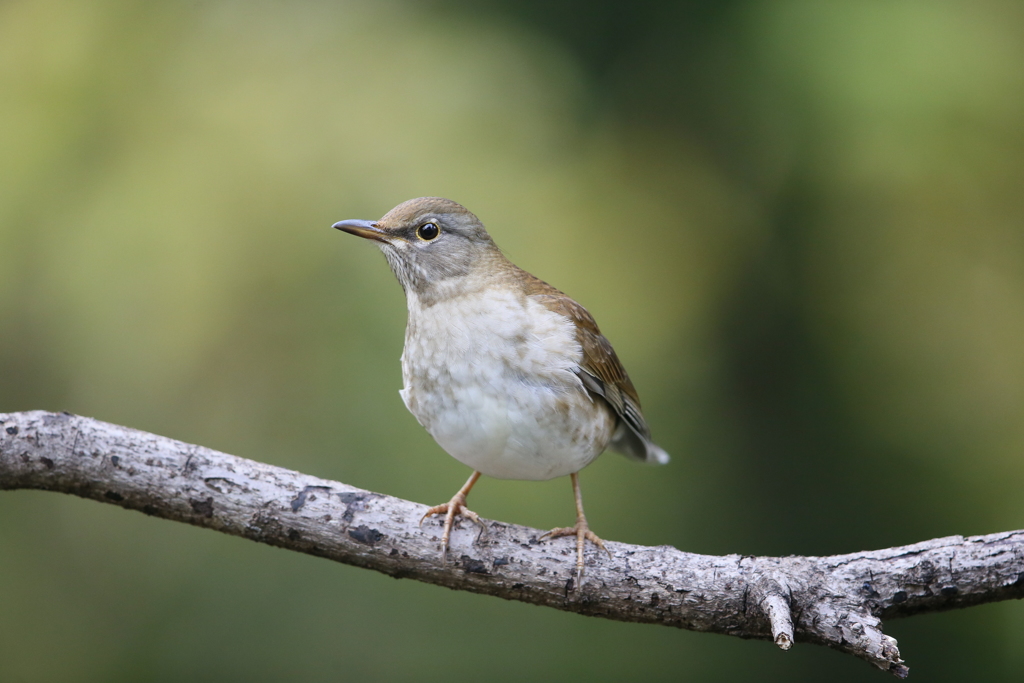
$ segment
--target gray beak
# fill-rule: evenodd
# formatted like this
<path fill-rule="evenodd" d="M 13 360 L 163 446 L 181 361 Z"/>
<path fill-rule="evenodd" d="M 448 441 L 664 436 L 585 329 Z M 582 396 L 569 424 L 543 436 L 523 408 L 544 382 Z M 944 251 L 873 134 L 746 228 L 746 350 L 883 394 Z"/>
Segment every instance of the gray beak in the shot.
<path fill-rule="evenodd" d="M 387 243 L 389 241 L 385 232 L 377 227 L 376 222 L 366 220 L 350 219 L 335 223 L 332 227 L 357 236 L 364 238 Z"/>

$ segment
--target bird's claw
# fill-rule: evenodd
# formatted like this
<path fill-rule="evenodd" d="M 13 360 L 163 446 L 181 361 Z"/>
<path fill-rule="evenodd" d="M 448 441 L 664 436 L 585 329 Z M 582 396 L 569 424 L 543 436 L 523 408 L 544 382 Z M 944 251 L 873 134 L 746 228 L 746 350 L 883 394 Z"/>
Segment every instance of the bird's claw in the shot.
<path fill-rule="evenodd" d="M 576 582 L 577 587 L 581 585 L 584 571 L 584 553 L 585 541 L 589 540 L 595 545 L 606 552 L 611 559 L 613 554 L 605 547 L 604 541 L 591 531 L 585 519 L 580 519 L 574 527 L 567 527 L 555 528 L 540 536 L 538 540 L 552 539 L 564 536 L 575 536 L 577 541 Z"/>
<path fill-rule="evenodd" d="M 418 525 L 422 526 L 424 520 L 431 516 L 441 514 L 445 515 L 442 538 L 442 561 L 446 560 L 449 543 L 450 533 L 456 517 L 460 515 L 476 523 L 481 529 L 481 533 L 486 533 L 486 527 L 478 515 L 474 512 L 465 507 L 465 496 L 457 494 L 451 501 L 429 508 L 421 518 Z"/>

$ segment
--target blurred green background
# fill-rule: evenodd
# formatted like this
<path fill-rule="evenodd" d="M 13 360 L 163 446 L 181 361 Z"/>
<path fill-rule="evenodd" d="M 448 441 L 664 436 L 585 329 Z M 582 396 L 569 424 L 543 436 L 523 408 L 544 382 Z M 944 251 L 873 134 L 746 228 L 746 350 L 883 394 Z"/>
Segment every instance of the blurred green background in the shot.
<path fill-rule="evenodd" d="M 1024 152 L 1024 4 L 1010 1 L 573 1 L 295 2 L 8 0 L 0 5 L 0 411 L 68 410 L 425 503 L 446 501 L 469 474 L 422 431 L 398 398 L 405 309 L 400 289 L 377 250 L 329 228 L 340 218 L 376 218 L 402 200 L 423 195 L 449 196 L 477 213 L 512 260 L 589 307 L 631 371 L 658 442 L 675 457 L 668 468 L 644 468 L 607 454 L 582 474 L 591 525 L 604 538 L 708 553 L 821 554 L 885 547 L 944 535 L 985 533 L 1024 527 Z M 887 680 L 859 660 L 806 644 L 784 654 L 768 643 L 591 619 L 403 581 L 70 497 L 27 491 L 0 494 L 0 681 L 346 680 L 829 681 Z M 1017 680 L 1024 665 L 1024 605 L 1006 603 L 888 623 L 918 681 Z M 469 502 L 483 516 L 546 528 L 572 521 L 570 482 L 506 482 L 484 479 Z"/>

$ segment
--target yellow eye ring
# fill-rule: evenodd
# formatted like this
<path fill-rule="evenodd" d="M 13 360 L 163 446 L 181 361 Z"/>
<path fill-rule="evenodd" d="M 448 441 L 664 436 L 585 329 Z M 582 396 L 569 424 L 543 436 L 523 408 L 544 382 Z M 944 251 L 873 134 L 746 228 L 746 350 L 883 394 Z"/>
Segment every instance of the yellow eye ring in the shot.
<path fill-rule="evenodd" d="M 419 227 L 416 232 L 417 237 L 425 241 L 430 241 L 437 238 L 440 233 L 440 227 L 434 222 L 427 222 Z"/>

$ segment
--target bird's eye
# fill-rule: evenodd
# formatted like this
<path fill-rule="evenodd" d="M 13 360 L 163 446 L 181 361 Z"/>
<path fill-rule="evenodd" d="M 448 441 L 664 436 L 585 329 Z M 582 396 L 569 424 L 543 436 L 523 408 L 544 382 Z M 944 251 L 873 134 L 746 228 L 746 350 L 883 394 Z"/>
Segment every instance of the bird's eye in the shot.
<path fill-rule="evenodd" d="M 437 224 L 433 222 L 428 222 L 419 227 L 416 234 L 421 240 L 428 241 L 435 239 L 440 234 L 440 230 Z"/>

